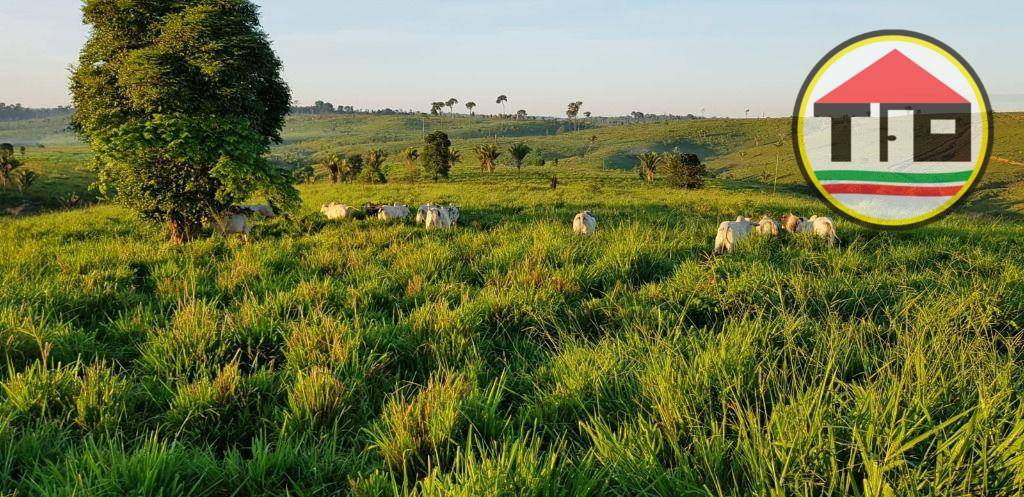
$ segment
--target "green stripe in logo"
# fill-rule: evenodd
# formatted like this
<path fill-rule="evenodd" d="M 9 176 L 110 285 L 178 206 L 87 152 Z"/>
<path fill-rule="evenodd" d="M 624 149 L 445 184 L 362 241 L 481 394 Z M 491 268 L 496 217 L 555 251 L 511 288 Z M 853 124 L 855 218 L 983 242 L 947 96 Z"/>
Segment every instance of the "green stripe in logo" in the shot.
<path fill-rule="evenodd" d="M 817 170 L 813 172 L 820 181 L 867 181 L 889 183 L 940 183 L 965 182 L 973 175 L 973 170 L 944 173 L 913 173 L 878 171 L 850 170 Z"/>

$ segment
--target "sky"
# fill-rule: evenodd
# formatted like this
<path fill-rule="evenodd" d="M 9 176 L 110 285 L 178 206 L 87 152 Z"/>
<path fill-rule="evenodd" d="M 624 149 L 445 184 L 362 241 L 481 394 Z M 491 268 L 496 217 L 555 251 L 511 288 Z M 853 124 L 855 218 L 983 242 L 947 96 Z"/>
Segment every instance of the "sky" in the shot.
<path fill-rule="evenodd" d="M 524 108 L 530 115 L 563 115 L 568 101 L 584 101 L 583 110 L 598 115 L 624 115 L 637 110 L 648 113 L 729 116 L 791 115 L 797 93 L 811 68 L 832 48 L 851 37 L 876 29 L 908 29 L 934 36 L 959 52 L 979 74 L 997 111 L 1024 110 L 1024 64 L 1020 63 L 1024 40 L 1024 3 L 1020 0 L 959 2 L 827 1 L 742 1 L 462 0 L 256 0 L 262 8 L 262 23 L 283 63 L 284 77 L 300 105 L 322 100 L 363 109 L 390 108 L 429 110 L 429 103 L 454 97 L 462 103 L 476 101 L 478 113 L 497 113 L 496 95 L 507 94 L 509 112 Z M 80 0 L 0 0 L 0 101 L 37 107 L 69 104 L 68 74 L 89 31 L 80 19 Z"/>

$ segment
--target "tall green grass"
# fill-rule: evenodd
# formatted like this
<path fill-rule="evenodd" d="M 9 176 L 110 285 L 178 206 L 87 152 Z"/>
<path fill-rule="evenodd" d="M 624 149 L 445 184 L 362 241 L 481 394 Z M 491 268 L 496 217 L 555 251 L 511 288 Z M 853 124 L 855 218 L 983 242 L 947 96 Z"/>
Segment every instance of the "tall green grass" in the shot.
<path fill-rule="evenodd" d="M 909 233 L 881 233 L 838 221 L 842 243 L 833 249 L 812 238 L 753 239 L 725 258 L 710 256 L 715 224 L 738 213 L 823 212 L 820 203 L 716 181 L 705 191 L 685 192 L 640 183 L 633 175 L 570 163 L 557 166 L 562 186 L 551 192 L 541 168 L 487 175 L 462 164 L 451 182 L 303 186 L 306 208 L 289 219 L 259 222 L 248 245 L 216 235 L 182 247 L 167 245 L 160 230 L 113 206 L 100 206 L 0 222 L 0 493 L 47 495 L 1015 495 L 1024 492 L 1024 412 L 1020 330 L 1024 313 L 1023 226 L 995 218 L 956 215 Z M 321 203 L 334 200 L 350 203 L 456 201 L 462 210 L 461 227 L 427 232 L 411 223 L 328 222 L 315 213 Z M 571 217 L 583 207 L 595 211 L 599 226 L 594 238 L 572 236 Z"/>

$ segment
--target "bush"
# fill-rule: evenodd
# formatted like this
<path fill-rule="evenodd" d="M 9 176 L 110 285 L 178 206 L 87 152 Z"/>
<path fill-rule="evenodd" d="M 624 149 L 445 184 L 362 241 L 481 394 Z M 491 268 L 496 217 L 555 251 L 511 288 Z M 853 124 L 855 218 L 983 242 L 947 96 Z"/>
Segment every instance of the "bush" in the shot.
<path fill-rule="evenodd" d="M 666 153 L 663 161 L 666 174 L 669 184 L 677 188 L 696 189 L 702 188 L 704 184 L 704 179 L 708 174 L 706 165 L 702 163 L 697 155 L 681 153 L 680 154 L 670 153 Z"/>
<path fill-rule="evenodd" d="M 530 166 L 542 167 L 546 165 L 546 162 L 542 154 L 538 151 L 534 150 L 525 158 L 524 163 L 525 165 Z"/>
<path fill-rule="evenodd" d="M 436 181 L 439 177 L 448 178 L 452 162 L 450 157 L 451 149 L 451 142 L 447 134 L 441 131 L 436 131 L 425 137 L 425 145 L 420 157 L 421 163 L 424 173 Z"/>

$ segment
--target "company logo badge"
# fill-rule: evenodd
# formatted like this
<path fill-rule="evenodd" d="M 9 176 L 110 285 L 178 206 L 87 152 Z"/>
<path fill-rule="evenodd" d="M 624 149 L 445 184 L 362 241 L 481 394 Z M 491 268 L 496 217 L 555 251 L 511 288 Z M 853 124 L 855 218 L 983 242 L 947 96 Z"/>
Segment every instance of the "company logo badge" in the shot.
<path fill-rule="evenodd" d="M 879 31 L 858 36 L 835 48 L 819 62 L 806 80 L 797 101 L 793 121 L 793 140 L 796 157 L 806 179 L 837 212 L 868 226 L 891 229 L 908 228 L 936 219 L 961 201 L 981 177 L 991 151 L 993 127 L 990 103 L 983 85 L 968 63 L 948 46 L 922 34 L 906 31 Z"/>

